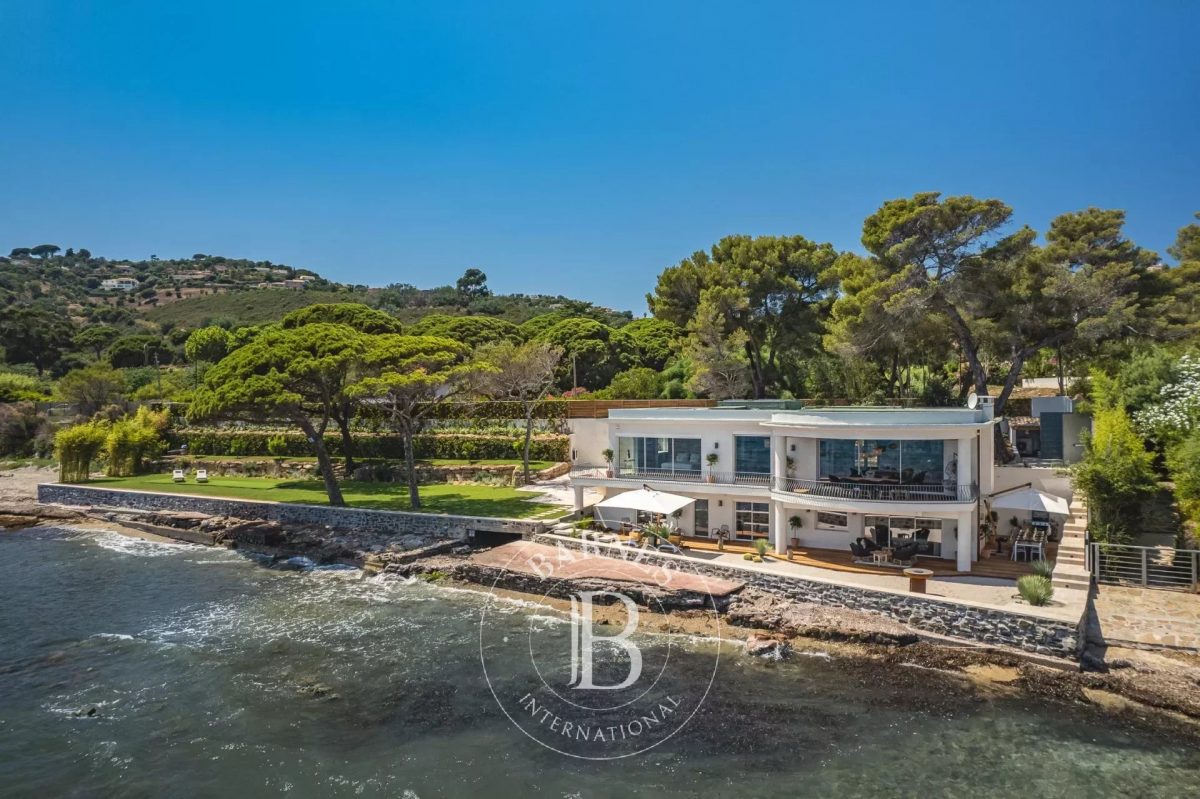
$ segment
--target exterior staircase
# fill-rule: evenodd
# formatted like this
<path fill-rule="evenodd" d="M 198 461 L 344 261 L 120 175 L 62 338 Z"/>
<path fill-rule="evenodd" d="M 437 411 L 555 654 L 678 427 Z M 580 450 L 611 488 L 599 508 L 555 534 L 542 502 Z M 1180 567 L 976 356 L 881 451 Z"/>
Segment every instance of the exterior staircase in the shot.
<path fill-rule="evenodd" d="M 1059 544 L 1054 570 L 1051 581 L 1055 589 L 1069 589 L 1090 590 L 1091 577 L 1086 564 L 1086 547 L 1085 540 L 1087 521 L 1087 509 L 1086 502 L 1080 495 L 1071 500 L 1070 509 L 1071 515 L 1064 524 L 1062 538 Z"/>

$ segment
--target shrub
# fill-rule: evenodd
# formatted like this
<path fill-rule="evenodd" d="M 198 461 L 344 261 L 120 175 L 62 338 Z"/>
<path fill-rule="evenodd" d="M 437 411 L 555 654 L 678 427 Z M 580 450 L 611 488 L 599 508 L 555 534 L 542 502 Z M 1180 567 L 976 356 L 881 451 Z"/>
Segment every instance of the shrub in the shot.
<path fill-rule="evenodd" d="M 743 555 L 743 559 L 749 561 L 753 561 L 756 556 L 752 553 L 746 553 Z"/>
<path fill-rule="evenodd" d="M 1156 481 L 1152 466 L 1152 456 L 1145 448 L 1124 408 L 1118 404 L 1097 408 L 1094 417 L 1094 434 L 1086 438 L 1084 458 L 1072 469 L 1075 483 L 1087 497 L 1094 522 L 1103 525 L 1111 525 L 1123 532 L 1133 531 L 1142 518 L 1142 505 L 1156 489 Z"/>
<path fill-rule="evenodd" d="M 58 431 L 55 437 L 55 451 L 60 464 L 60 480 L 64 482 L 77 482 L 87 479 L 91 471 L 91 466 L 105 445 L 109 430 L 109 423 L 102 421 L 92 421 L 64 428 Z"/>
<path fill-rule="evenodd" d="M 769 542 L 763 538 L 758 538 L 752 543 L 759 557 L 765 556 L 768 552 L 770 548 Z"/>
<path fill-rule="evenodd" d="M 190 453 L 196 455 L 258 455 L 280 457 L 311 456 L 313 447 L 302 434 L 265 431 L 251 431 L 202 428 L 186 430 L 175 434 L 174 446 L 186 441 Z M 416 435 L 414 442 L 416 459 L 513 459 L 513 443 L 515 435 L 484 435 L 439 432 Z M 395 435 L 355 433 L 356 456 L 365 459 L 403 459 L 403 440 Z M 558 434 L 534 435 L 531 444 L 530 459 L 558 462 L 567 460 L 569 451 L 569 437 Z M 325 442 L 330 455 L 335 458 L 342 455 L 341 436 L 332 433 L 326 435 Z"/>
<path fill-rule="evenodd" d="M 1053 564 L 1046 560 L 1042 559 L 1033 562 L 1032 567 L 1033 573 L 1038 576 L 1044 577 L 1048 579 L 1051 578 L 1054 568 Z"/>
<path fill-rule="evenodd" d="M 1036 574 L 1022 576 L 1017 580 L 1017 587 L 1020 595 L 1029 605 L 1040 606 L 1047 605 L 1054 593 L 1051 582 L 1047 577 Z"/>
<path fill-rule="evenodd" d="M 282 435 L 275 435 L 267 438 L 266 445 L 267 453 L 275 457 L 281 457 L 286 456 L 288 444 L 286 437 Z"/>
<path fill-rule="evenodd" d="M 34 404 L 30 402 L 0 404 L 0 456 L 12 456 L 25 457 L 36 454 L 36 444 L 39 434 L 45 425 L 45 418 L 38 413 Z"/>
<path fill-rule="evenodd" d="M 41 383 L 36 377 L 15 372 L 0 372 L 0 403 L 8 403 L 22 401 L 42 401 L 48 398 L 48 394 L 43 390 Z"/>
<path fill-rule="evenodd" d="M 107 475 L 112 476 L 130 476 L 141 472 L 147 460 L 159 456 L 166 447 L 162 437 L 166 424 L 166 414 L 161 412 L 156 413 L 142 406 L 134 416 L 128 416 L 115 422 L 109 427 L 105 440 L 105 447 L 107 458 Z"/>
<path fill-rule="evenodd" d="M 1175 485 L 1176 496 L 1185 515 L 1194 522 L 1200 523 L 1200 426 L 1192 431 L 1181 443 L 1171 449 L 1168 455 L 1167 464 L 1170 476 Z"/>

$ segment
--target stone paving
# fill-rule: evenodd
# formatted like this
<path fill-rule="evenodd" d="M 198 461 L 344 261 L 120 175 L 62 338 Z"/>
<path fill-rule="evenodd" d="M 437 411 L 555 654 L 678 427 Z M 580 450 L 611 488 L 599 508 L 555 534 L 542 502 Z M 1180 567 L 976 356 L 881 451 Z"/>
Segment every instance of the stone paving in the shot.
<path fill-rule="evenodd" d="M 1107 643 L 1155 648 L 1168 647 L 1181 650 L 1200 651 L 1200 594 L 1122 586 L 1100 585 L 1095 601 L 1095 607 L 1102 635 Z"/>

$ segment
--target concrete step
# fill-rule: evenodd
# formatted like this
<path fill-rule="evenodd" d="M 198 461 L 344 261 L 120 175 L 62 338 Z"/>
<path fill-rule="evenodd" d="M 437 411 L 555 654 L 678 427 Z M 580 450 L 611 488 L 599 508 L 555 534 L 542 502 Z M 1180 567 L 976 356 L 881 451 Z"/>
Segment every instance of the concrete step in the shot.
<path fill-rule="evenodd" d="M 1052 585 L 1056 588 L 1080 589 L 1087 590 L 1090 586 L 1091 576 L 1083 565 L 1069 564 L 1057 564 L 1051 579 Z"/>

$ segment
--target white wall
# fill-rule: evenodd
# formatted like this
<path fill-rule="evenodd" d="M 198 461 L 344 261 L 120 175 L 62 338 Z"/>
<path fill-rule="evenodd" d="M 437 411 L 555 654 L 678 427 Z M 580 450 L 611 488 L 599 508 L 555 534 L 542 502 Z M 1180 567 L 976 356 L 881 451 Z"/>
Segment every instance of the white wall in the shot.
<path fill-rule="evenodd" d="M 1070 500 L 1072 493 L 1070 477 L 1059 469 L 1012 466 L 996 466 L 994 470 L 994 494 L 1031 482 L 1033 488 Z"/>
<path fill-rule="evenodd" d="M 576 463 L 581 465 L 600 466 L 604 465 L 603 450 L 609 447 L 608 428 L 608 419 L 597 419 L 580 418 L 567 420 L 570 434 L 570 448 L 575 454 L 574 459 Z"/>

